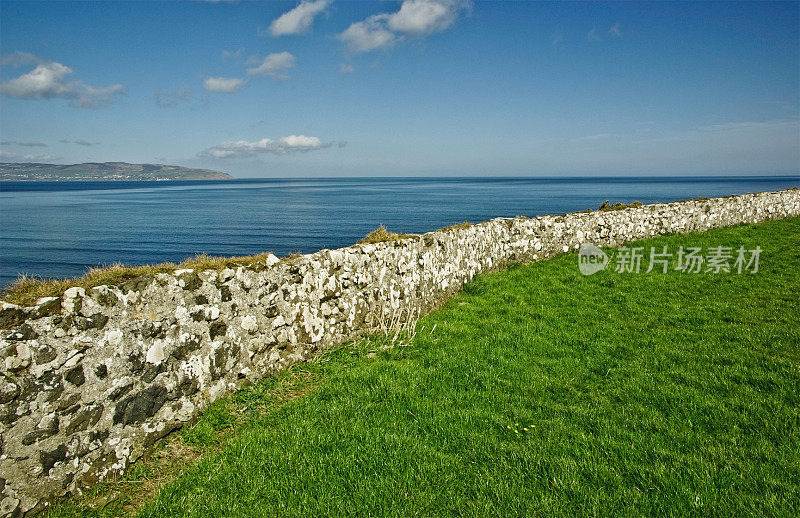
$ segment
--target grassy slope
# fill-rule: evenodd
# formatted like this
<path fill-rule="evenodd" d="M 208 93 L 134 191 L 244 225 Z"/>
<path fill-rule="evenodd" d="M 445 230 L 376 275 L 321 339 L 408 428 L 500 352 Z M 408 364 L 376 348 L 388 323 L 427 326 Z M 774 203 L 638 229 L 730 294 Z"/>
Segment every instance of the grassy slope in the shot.
<path fill-rule="evenodd" d="M 141 516 L 297 515 L 520 515 L 757 514 L 797 516 L 800 507 L 800 217 L 788 220 L 643 241 L 642 246 L 762 246 L 761 270 L 756 275 L 622 274 L 603 272 L 590 277 L 579 275 L 575 253 L 479 277 L 442 309 L 421 320 L 412 346 L 380 350 L 381 337 L 330 352 L 326 357 L 260 383 L 214 405 L 193 428 L 181 432 L 172 444 L 204 454 L 140 509 Z M 101 489 L 93 504 L 111 499 L 99 512 L 89 500 L 61 507 L 53 516 L 116 514 L 130 504 L 136 480 Z M 148 474 L 145 462 L 129 478 Z"/>

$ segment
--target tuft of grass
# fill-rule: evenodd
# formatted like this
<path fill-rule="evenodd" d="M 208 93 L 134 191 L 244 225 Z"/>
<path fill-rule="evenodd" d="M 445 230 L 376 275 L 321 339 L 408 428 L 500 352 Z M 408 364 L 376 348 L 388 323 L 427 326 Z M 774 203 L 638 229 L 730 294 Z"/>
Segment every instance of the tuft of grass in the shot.
<path fill-rule="evenodd" d="M 372 231 L 366 236 L 357 242 L 360 244 L 370 244 L 399 241 L 407 238 L 416 237 L 412 234 L 401 234 L 388 231 L 383 225 L 380 225 L 378 229 Z"/>
<path fill-rule="evenodd" d="M 464 221 L 464 222 L 444 227 L 440 230 L 444 231 L 455 230 L 460 230 L 469 228 L 475 225 L 467 221 Z"/>
<path fill-rule="evenodd" d="M 667 273 L 619 273 L 612 267 L 588 277 L 580 274 L 575 253 L 479 276 L 440 309 L 420 319 L 405 341 L 397 342 L 387 332 L 327 352 L 323 360 L 297 365 L 292 371 L 254 384 L 208 410 L 194 427 L 176 435 L 184 444 L 203 449 L 199 458 L 177 471 L 152 499 L 143 495 L 127 511 L 142 517 L 181 516 L 431 516 L 616 515 L 799 516 L 800 510 L 800 217 L 693 234 L 663 236 L 626 245 L 675 251 L 681 246 L 763 249 L 757 274 L 692 274 L 675 271 L 673 260 Z M 111 516 L 102 508 L 69 501 L 53 510 L 50 517 Z"/>
<path fill-rule="evenodd" d="M 600 206 L 598 210 L 601 211 L 616 211 L 625 209 L 629 208 L 633 208 L 642 206 L 642 202 L 636 201 L 626 204 L 619 202 L 611 204 L 609 200 L 605 200 Z"/>
<path fill-rule="evenodd" d="M 163 273 L 171 273 L 178 269 L 190 268 L 197 271 L 216 270 L 252 265 L 267 260 L 268 252 L 251 256 L 231 257 L 218 257 L 201 254 L 179 263 L 163 263 L 155 265 L 127 266 L 117 263 L 107 266 L 90 268 L 84 276 L 77 278 L 53 279 L 44 279 L 21 275 L 12 285 L 0 291 L 0 300 L 24 306 L 31 306 L 41 297 L 60 297 L 69 287 L 82 287 L 86 289 L 102 285 L 116 286 L 128 281 Z"/>

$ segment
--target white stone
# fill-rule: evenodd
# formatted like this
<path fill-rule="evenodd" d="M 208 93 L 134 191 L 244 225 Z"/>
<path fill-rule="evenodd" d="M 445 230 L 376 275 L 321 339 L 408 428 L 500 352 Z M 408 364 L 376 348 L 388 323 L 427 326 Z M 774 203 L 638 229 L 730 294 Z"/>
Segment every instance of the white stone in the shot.
<path fill-rule="evenodd" d="M 37 300 L 35 304 L 36 306 L 40 306 L 47 303 L 57 300 L 57 297 L 44 297 L 37 299 Z"/>
<path fill-rule="evenodd" d="M 108 332 L 106 336 L 106 341 L 107 339 L 108 344 L 115 347 L 120 345 L 122 341 L 123 335 L 122 331 L 118 330 L 113 330 Z"/>
<path fill-rule="evenodd" d="M 85 290 L 80 287 L 72 287 L 65 291 L 61 304 L 63 310 L 69 313 L 75 313 L 79 302 L 85 297 Z"/>
<path fill-rule="evenodd" d="M 175 310 L 174 313 L 176 320 L 181 321 L 185 321 L 188 317 L 188 311 L 186 307 L 182 306 L 178 306 Z"/>
<path fill-rule="evenodd" d="M 247 332 L 253 334 L 258 330 L 258 324 L 254 316 L 248 315 L 242 319 L 241 323 L 241 327 Z"/>
<path fill-rule="evenodd" d="M 164 360 L 165 356 L 165 352 L 163 343 L 159 341 L 153 344 L 148 350 L 146 356 L 146 362 L 156 365 L 160 364 Z"/>

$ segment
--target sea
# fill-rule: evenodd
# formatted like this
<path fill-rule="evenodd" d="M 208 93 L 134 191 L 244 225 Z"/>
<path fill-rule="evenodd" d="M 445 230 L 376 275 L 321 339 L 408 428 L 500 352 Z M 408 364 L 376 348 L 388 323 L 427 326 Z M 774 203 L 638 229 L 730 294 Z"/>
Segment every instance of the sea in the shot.
<path fill-rule="evenodd" d="M 0 287 L 6 286 L 22 275 L 47 278 L 80 277 L 88 268 L 118 263 L 133 265 L 178 262 L 201 253 L 217 256 L 251 255 L 269 250 L 279 256 L 343 247 L 354 243 L 380 225 L 399 233 L 422 233 L 465 221 L 478 222 L 498 217 L 533 216 L 596 209 L 603 201 L 653 203 L 800 187 L 800 176 L 750 176 L 728 177 L 593 177 L 523 178 L 517 177 L 415 178 L 240 179 L 229 181 L 172 181 L 0 182 Z"/>

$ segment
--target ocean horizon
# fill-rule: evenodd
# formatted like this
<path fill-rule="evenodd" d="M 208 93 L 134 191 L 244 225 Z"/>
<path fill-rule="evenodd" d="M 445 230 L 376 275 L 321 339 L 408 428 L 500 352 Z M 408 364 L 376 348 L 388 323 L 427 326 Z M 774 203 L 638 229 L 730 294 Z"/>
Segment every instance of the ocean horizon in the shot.
<path fill-rule="evenodd" d="M 800 175 L 755 175 L 751 176 L 645 177 L 432 177 L 244 178 L 204 181 L 124 181 L 0 182 L 0 286 L 6 286 L 22 275 L 46 278 L 82 276 L 89 268 L 118 263 L 133 265 L 178 262 L 201 253 L 217 256 L 240 256 L 269 251 L 279 256 L 349 246 L 380 225 L 400 233 L 423 233 L 464 221 L 479 222 L 497 217 L 534 216 L 597 209 L 603 201 L 655 203 L 702 197 L 713 197 L 800 187 Z"/>

